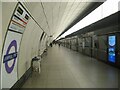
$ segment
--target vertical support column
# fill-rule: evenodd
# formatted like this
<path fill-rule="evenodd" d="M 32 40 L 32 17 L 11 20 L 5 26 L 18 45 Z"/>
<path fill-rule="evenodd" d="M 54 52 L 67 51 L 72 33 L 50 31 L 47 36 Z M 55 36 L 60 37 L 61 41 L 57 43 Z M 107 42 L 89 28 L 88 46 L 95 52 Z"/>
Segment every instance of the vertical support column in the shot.
<path fill-rule="evenodd" d="M 76 41 L 77 53 L 79 51 L 78 48 L 79 44 L 78 46 L 78 38 L 77 36 Z"/>
<path fill-rule="evenodd" d="M 117 36 L 117 52 L 118 50 L 117 60 L 119 60 L 118 63 L 119 69 L 120 67 L 120 31 L 118 33 Z M 120 13 L 118 13 L 118 25 L 119 25 L 120 21 Z M 120 88 L 120 69 L 119 72 L 119 84 L 118 82 L 119 86 L 119 90 Z M 120 0 L 118 3 L 118 11 L 120 11 Z M 118 27 L 118 30 L 120 30 L 120 29 L 120 27 Z"/>
<path fill-rule="evenodd" d="M 117 64 L 117 65 L 120 69 L 120 32 L 116 34 L 117 38 L 116 43 L 116 55 L 117 53 L 116 57 L 117 56 L 116 58 L 117 62 L 116 60 Z"/>
<path fill-rule="evenodd" d="M 2 89 L 1 86 L 1 59 L 2 47 L 2 2 L 0 0 L 0 26 L 1 24 L 0 31 L 0 90 Z"/>

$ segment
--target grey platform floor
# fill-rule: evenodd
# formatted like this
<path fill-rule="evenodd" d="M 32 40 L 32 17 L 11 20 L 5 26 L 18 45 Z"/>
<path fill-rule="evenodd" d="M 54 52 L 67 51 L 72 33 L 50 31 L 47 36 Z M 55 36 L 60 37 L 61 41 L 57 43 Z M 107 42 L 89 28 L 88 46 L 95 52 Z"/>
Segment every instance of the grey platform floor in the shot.
<path fill-rule="evenodd" d="M 117 88 L 118 86 L 118 69 L 108 65 L 89 57 L 61 46 L 59 47 L 58 45 L 54 45 L 53 47 L 48 49 L 48 54 L 42 59 L 41 66 L 41 74 L 36 73 L 38 72 L 33 72 L 33 73 L 23 86 L 23 88 Z"/>

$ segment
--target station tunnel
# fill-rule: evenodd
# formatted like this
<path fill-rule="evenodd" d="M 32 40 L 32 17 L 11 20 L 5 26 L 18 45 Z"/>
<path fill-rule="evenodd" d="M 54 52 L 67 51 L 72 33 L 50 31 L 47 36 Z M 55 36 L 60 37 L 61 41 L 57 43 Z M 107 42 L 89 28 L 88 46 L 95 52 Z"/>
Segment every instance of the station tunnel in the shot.
<path fill-rule="evenodd" d="M 119 23 L 120 17 L 120 0 L 28 0 L 1 0 L 0 3 L 0 65 L 0 89 L 9 89 L 36 88 L 89 88 L 96 89 L 101 88 L 101 90 L 106 89 L 110 90 L 111 89 L 116 90 L 120 90 L 120 21 Z"/>

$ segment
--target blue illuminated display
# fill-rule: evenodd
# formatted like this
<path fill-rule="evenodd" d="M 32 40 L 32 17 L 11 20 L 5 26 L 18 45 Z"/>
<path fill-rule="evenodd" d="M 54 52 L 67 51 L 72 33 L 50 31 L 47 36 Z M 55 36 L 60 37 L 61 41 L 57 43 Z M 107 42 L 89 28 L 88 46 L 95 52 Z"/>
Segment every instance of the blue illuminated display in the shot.
<path fill-rule="evenodd" d="M 115 49 L 113 48 L 109 48 L 109 60 L 110 62 L 114 62 L 115 64 Z"/>
<path fill-rule="evenodd" d="M 109 36 L 109 44 L 110 46 L 114 46 L 116 43 L 115 36 Z"/>
<path fill-rule="evenodd" d="M 108 55 L 108 60 L 111 62 L 115 63 L 116 60 L 115 56 L 116 58 L 115 51 L 116 39 L 116 37 L 114 36 L 109 36 L 109 41 L 108 39 L 109 44 Z"/>

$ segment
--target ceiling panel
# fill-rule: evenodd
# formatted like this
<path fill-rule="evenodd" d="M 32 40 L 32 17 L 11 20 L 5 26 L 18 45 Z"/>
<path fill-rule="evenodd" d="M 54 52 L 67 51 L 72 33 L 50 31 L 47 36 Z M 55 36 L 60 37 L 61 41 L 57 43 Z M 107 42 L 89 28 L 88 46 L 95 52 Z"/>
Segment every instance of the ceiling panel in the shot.
<path fill-rule="evenodd" d="M 31 14 L 43 29 L 49 36 L 52 35 L 53 35 L 53 38 L 55 38 L 62 32 L 75 20 L 77 16 L 81 14 L 84 9 L 85 11 L 86 7 L 92 2 L 85 3 L 87 2 L 74 2 L 77 0 L 72 0 L 72 1 L 70 0 L 70 2 L 26 2 L 24 3 L 27 8 Z M 60 1 L 62 0 L 58 0 Z"/>

